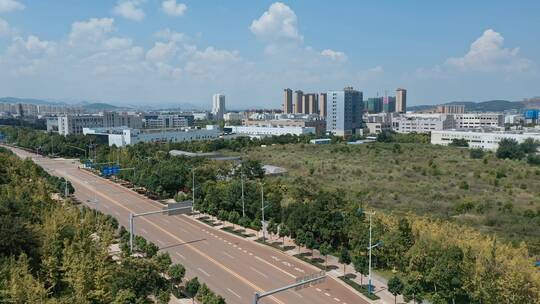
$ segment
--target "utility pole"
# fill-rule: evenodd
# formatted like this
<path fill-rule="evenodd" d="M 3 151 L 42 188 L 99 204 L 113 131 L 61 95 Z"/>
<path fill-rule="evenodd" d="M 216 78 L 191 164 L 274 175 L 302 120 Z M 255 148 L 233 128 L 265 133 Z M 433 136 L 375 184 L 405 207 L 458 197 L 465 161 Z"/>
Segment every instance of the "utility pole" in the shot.
<path fill-rule="evenodd" d="M 245 217 L 245 209 L 244 192 L 244 175 L 242 171 L 241 176 L 241 189 L 242 193 L 241 197 L 242 201 L 242 216 Z"/>

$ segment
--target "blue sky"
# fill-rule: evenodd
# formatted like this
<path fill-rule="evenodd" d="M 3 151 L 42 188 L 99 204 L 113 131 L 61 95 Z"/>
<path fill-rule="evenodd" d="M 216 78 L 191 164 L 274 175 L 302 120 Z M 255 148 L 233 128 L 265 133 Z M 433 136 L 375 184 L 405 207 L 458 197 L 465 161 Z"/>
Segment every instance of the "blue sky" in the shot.
<path fill-rule="evenodd" d="M 540 2 L 536 1 L 448 1 L 293 1 L 283 2 L 263 1 L 101 0 L 69 0 L 62 1 L 0 0 L 0 95 L 65 100 L 91 100 L 122 104 L 165 106 L 187 103 L 209 108 L 212 92 L 226 93 L 228 108 L 261 107 L 280 107 L 282 89 L 286 87 L 308 91 L 325 91 L 351 85 L 363 91 L 366 97 L 393 91 L 399 86 L 409 89 L 409 104 L 434 104 L 454 100 L 520 99 L 540 95 L 539 63 L 540 59 Z"/>

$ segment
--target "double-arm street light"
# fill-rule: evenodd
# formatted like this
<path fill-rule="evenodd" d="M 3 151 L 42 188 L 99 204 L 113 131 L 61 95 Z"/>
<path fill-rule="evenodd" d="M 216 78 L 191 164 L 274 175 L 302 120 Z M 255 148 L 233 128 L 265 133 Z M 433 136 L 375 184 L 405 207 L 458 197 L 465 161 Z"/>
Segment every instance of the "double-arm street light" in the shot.
<path fill-rule="evenodd" d="M 375 213 L 374 211 L 367 212 L 369 211 L 365 211 L 361 208 L 358 208 L 357 213 L 359 215 L 363 214 L 367 214 L 369 217 L 369 245 L 367 248 L 369 252 L 368 271 L 368 294 L 371 294 L 372 292 L 373 287 L 372 282 L 372 249 L 373 249 L 382 245 L 382 241 L 377 242 L 376 244 L 372 244 L 372 216 L 376 214 Z"/>

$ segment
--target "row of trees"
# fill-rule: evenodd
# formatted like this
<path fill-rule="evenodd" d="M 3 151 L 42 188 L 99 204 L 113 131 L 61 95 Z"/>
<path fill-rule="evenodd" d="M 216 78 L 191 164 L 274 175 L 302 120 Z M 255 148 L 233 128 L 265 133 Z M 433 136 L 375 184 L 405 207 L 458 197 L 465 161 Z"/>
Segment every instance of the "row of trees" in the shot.
<path fill-rule="evenodd" d="M 136 238 L 136 248 L 142 257 L 125 252 L 127 233 L 122 227 L 119 231 L 117 221 L 113 218 L 87 208 L 59 204 L 53 201 L 50 194 L 58 191 L 56 183 L 64 182 L 49 176 L 46 172 L 29 160 L 20 160 L 8 150 L 0 149 L 0 302 L 13 303 L 114 303 L 118 304 L 137 303 L 168 303 L 171 293 L 181 282 L 185 274 L 185 269 L 182 265 L 172 264 L 168 253 L 158 252 L 158 247 L 140 237 Z M 201 303 L 208 304 L 225 303 L 223 299 L 210 291 L 204 286 L 185 290 L 189 296 L 201 295 Z M 119 263 L 113 261 L 109 247 L 120 238 L 124 254 Z"/>

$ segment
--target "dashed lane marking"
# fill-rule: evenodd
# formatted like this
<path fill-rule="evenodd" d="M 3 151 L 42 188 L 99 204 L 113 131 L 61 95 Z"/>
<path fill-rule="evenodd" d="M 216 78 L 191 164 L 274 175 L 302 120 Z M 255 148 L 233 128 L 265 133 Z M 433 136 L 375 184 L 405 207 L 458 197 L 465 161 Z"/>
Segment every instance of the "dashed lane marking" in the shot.
<path fill-rule="evenodd" d="M 241 296 L 239 295 L 235 292 L 229 288 L 226 288 L 230 293 L 234 295 L 240 299 L 241 299 Z"/>
<path fill-rule="evenodd" d="M 266 278 L 268 278 L 268 276 L 255 268 L 250 266 L 251 270 L 252 270 L 262 276 Z"/>
<path fill-rule="evenodd" d="M 280 271 L 293 278 L 296 278 L 296 276 L 272 264 L 261 258 L 257 256 L 255 256 L 255 258 L 264 263 Z"/>
<path fill-rule="evenodd" d="M 203 270 L 204 269 L 198 268 L 197 268 L 199 271 L 208 277 L 210 277 L 210 274 Z"/>

